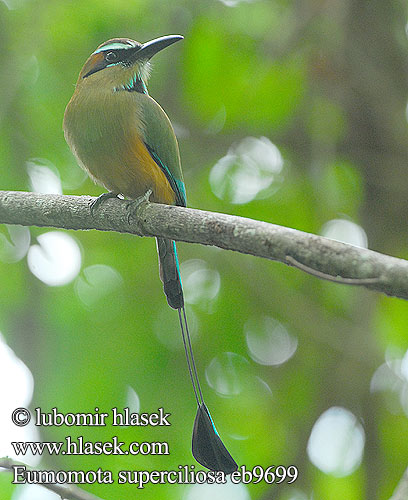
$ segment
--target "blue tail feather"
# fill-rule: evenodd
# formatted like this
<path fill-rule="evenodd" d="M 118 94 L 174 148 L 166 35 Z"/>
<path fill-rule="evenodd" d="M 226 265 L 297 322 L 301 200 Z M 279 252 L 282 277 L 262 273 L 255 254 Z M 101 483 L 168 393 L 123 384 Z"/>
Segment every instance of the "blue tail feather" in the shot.
<path fill-rule="evenodd" d="M 175 242 L 171 240 L 163 238 L 157 238 L 157 248 L 159 257 L 160 277 L 163 283 L 164 290 L 169 306 L 175 309 L 181 309 L 184 304 L 184 300 L 182 286 L 180 277 L 179 266 Z"/>

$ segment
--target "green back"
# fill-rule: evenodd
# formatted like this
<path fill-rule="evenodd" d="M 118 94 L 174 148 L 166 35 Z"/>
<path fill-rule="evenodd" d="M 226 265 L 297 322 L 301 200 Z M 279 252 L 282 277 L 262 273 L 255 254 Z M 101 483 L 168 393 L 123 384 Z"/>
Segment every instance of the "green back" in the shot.
<path fill-rule="evenodd" d="M 144 125 L 144 141 L 150 153 L 156 162 L 162 169 L 176 194 L 176 204 L 182 206 L 186 206 L 186 194 L 181 165 L 178 144 L 172 125 L 167 115 L 158 103 L 148 95 L 139 93 L 137 97 L 142 108 L 142 113 Z"/>

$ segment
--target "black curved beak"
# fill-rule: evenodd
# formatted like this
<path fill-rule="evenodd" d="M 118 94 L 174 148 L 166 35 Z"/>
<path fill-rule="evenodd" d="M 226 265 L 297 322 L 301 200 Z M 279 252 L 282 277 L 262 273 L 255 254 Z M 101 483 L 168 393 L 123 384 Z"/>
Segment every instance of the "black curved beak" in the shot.
<path fill-rule="evenodd" d="M 167 35 L 154 39 L 143 44 L 134 52 L 132 59 L 135 61 L 141 59 L 148 60 L 160 51 L 178 41 L 183 39 L 184 37 L 180 35 Z"/>

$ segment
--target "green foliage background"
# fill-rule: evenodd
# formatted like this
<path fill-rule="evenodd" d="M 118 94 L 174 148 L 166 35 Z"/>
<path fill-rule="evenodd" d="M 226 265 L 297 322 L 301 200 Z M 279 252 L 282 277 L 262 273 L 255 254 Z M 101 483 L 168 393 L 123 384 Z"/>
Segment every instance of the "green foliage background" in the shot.
<path fill-rule="evenodd" d="M 102 42 L 117 35 L 144 41 L 166 34 L 181 33 L 186 39 L 156 57 L 148 91 L 164 107 L 178 132 L 189 206 L 249 217 L 316 233 L 331 219 L 349 219 L 365 228 L 370 248 L 407 259 L 407 215 L 408 211 L 406 93 L 407 48 L 405 3 L 379 0 L 228 1 L 88 0 L 4 0 L 0 4 L 0 188 L 4 190 L 30 190 L 26 164 L 30 160 L 57 168 L 66 194 L 100 194 L 103 190 L 84 176 L 65 143 L 62 131 L 63 113 L 85 58 Z M 408 403 L 390 390 L 372 393 L 369 384 L 377 368 L 387 359 L 401 360 L 408 347 L 407 306 L 404 302 L 360 289 L 323 282 L 277 263 L 196 245 L 178 244 L 180 260 L 200 259 L 221 277 L 217 296 L 188 305 L 188 313 L 197 325 L 194 348 L 206 398 L 221 436 L 237 461 L 247 467 L 296 464 L 301 474 L 293 486 L 259 484 L 247 486 L 251 499 L 389 499 L 408 462 Z M 43 457 L 42 468 L 170 470 L 192 462 L 190 444 L 195 408 L 181 342 L 169 349 L 158 338 L 178 335 L 177 314 L 167 307 L 158 273 L 154 240 L 91 231 L 69 232 L 81 247 L 82 265 L 79 276 L 65 286 L 48 287 L 30 272 L 25 257 L 14 263 L 0 260 L 0 330 L 10 346 L 31 370 L 35 382 L 32 406 L 74 413 L 125 406 L 128 386 L 138 393 L 142 411 L 155 412 L 159 406 L 172 413 L 170 428 L 42 428 L 41 439 L 51 441 L 82 434 L 87 440 L 110 440 L 115 433 L 124 441 L 169 441 L 170 456 L 75 456 Z M 231 203 L 233 183 L 227 175 L 221 198 L 215 195 L 208 178 L 214 165 L 246 137 L 267 137 L 281 152 L 285 166 L 273 186 L 246 203 Z M 325 474 L 311 463 L 305 449 L 316 418 L 333 405 L 346 408 L 359 418 L 367 438 L 361 466 L 346 478 Z M 249 357 L 244 325 L 265 315 L 283 324 L 299 344 L 295 356 L 279 366 L 262 366 Z M 188 493 L 188 485 L 149 486 L 136 492 L 134 485 L 94 485 L 83 487 L 104 499 L 144 498 L 181 498 Z M 87 268 L 102 264 L 115 269 L 121 278 L 114 287 L 103 282 L 96 285 L 93 300 L 86 307 L 78 294 L 79 281 L 88 282 Z M 225 372 L 226 381 L 240 389 L 224 398 L 206 383 L 205 370 L 214 358 L 233 363 Z M 10 485 L 10 474 L 0 473 L 0 498 L 9 499 L 19 489 Z M 49 229 L 30 228 L 32 243 Z M 2 242 L 10 239 L 8 228 L 1 226 Z"/>

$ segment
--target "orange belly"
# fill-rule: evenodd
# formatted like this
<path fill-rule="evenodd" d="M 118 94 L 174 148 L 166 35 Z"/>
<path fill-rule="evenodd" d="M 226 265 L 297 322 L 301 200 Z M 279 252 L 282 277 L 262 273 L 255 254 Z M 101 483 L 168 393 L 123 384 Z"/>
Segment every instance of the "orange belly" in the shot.
<path fill-rule="evenodd" d="M 163 172 L 153 159 L 146 147 L 136 133 L 126 141 L 121 141 L 122 149 L 112 147 L 111 151 L 101 151 L 100 147 L 94 149 L 85 159 L 80 151 L 76 151 L 78 158 L 83 166 L 94 180 L 103 185 L 110 191 L 121 194 L 129 198 L 134 199 L 145 194 L 149 189 L 153 190 L 150 201 L 159 203 L 174 204 L 176 199 L 175 194 Z M 128 145 L 127 150 L 123 149 L 123 143 Z"/>

